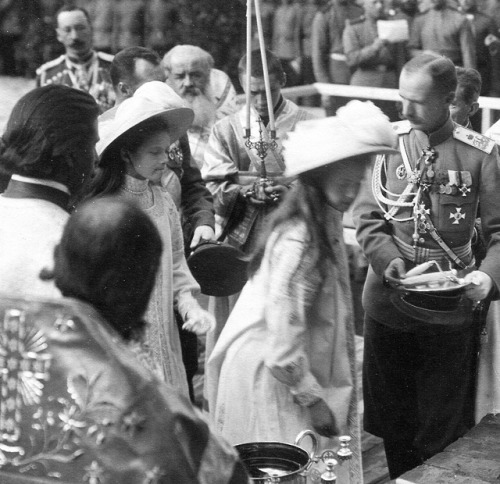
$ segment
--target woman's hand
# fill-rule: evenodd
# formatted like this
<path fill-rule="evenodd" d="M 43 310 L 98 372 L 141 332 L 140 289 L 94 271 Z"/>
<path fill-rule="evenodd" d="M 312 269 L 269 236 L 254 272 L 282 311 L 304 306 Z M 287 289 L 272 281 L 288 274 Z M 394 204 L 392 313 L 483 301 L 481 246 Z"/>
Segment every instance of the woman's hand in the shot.
<path fill-rule="evenodd" d="M 186 315 L 185 321 L 182 327 L 185 330 L 193 332 L 198 335 L 202 335 L 214 329 L 216 324 L 215 319 L 212 314 L 205 310 L 200 307 L 189 309 Z"/>
<path fill-rule="evenodd" d="M 327 405 L 324 400 L 321 399 L 309 407 L 313 427 L 316 432 L 322 436 L 329 438 L 339 434 L 339 428 L 338 430 L 336 419 L 333 413 Z"/>

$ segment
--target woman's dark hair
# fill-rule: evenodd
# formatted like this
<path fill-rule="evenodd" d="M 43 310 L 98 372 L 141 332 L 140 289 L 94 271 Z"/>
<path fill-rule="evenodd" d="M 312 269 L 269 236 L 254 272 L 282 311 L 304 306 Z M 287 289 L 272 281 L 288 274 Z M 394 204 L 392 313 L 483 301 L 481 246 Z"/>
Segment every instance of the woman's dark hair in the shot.
<path fill-rule="evenodd" d="M 327 213 L 324 209 L 328 203 L 327 199 L 321 186 L 325 167 L 321 167 L 299 175 L 297 184 L 290 190 L 280 206 L 271 215 L 252 255 L 249 264 L 249 275 L 253 276 L 260 267 L 270 234 L 283 225 L 293 220 L 298 220 L 304 222 L 307 228 L 307 233 L 309 238 L 308 243 L 304 245 L 304 251 L 312 251 L 312 267 L 317 270 L 324 279 L 326 269 L 325 260 L 329 259 L 333 261 L 334 257 L 327 232 L 328 222 Z"/>
<path fill-rule="evenodd" d="M 156 227 L 147 215 L 134 203 L 118 197 L 100 197 L 79 205 L 69 219 L 64 230 L 60 244 L 56 247 L 55 254 L 54 279 L 56 285 L 64 296 L 82 300 L 94 306 L 103 316 L 126 340 L 141 339 L 145 326 L 143 319 L 154 284 L 162 253 L 162 242 Z"/>
<path fill-rule="evenodd" d="M 168 123 L 160 116 L 153 116 L 128 130 L 109 145 L 102 154 L 98 163 L 94 176 L 90 181 L 84 191 L 83 199 L 86 200 L 98 196 L 111 195 L 116 194 L 123 184 L 126 171 L 126 166 L 121 154 L 122 149 L 132 152 L 136 151 L 149 137 L 161 131 L 168 130 Z"/>

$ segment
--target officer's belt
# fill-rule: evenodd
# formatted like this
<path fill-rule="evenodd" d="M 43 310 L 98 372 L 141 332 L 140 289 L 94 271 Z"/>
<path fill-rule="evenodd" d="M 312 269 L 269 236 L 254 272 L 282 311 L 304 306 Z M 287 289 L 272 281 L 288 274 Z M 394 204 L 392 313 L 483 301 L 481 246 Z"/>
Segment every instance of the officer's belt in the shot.
<path fill-rule="evenodd" d="M 407 259 L 417 264 L 421 264 L 430 260 L 435 260 L 440 264 L 451 262 L 450 258 L 444 250 L 440 249 L 433 249 L 421 247 L 415 247 L 412 245 L 405 242 L 397 236 L 393 236 L 394 241 L 402 255 Z M 465 245 L 453 248 L 453 252 L 462 260 L 472 260 L 468 267 L 469 268 L 473 267 L 475 263 L 474 259 L 472 255 L 471 243 L 470 242 Z"/>

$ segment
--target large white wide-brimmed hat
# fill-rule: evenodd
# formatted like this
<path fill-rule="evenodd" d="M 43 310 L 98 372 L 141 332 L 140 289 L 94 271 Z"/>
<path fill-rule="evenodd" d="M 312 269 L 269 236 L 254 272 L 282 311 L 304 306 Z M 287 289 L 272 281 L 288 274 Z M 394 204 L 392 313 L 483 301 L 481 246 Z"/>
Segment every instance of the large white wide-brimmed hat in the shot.
<path fill-rule="evenodd" d="M 172 143 L 184 134 L 190 126 L 194 117 L 194 113 L 172 89 L 164 83 L 157 81 L 150 81 L 138 88 L 132 97 L 125 100 L 117 107 L 105 113 L 99 117 L 99 141 L 96 145 L 97 153 L 100 157 L 110 145 L 126 132 L 152 117 L 159 116 L 167 123 Z"/>
<path fill-rule="evenodd" d="M 293 176 L 338 161 L 358 155 L 377 153 L 397 153 L 397 136 L 386 115 L 370 101 L 363 102 L 355 100 L 338 109 L 336 116 L 299 122 L 294 131 L 288 134 L 288 139 L 283 141 L 285 161 L 286 165 L 285 176 Z"/>

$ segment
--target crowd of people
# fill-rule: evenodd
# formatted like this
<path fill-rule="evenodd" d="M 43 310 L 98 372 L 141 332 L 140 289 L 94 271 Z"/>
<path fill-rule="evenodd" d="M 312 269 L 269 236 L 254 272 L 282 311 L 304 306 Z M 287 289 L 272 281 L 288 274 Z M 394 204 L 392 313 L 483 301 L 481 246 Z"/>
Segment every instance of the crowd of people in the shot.
<path fill-rule="evenodd" d="M 0 244 L 0 309 L 4 323 L 0 341 L 0 357 L 6 373 L 0 397 L 2 471 L 40 477 L 95 482 L 248 483 L 247 470 L 232 446 L 244 442 L 292 442 L 300 431 L 310 428 L 320 435 L 320 449 L 337 448 L 339 434 L 351 436 L 352 459 L 339 470 L 339 482 L 362 484 L 361 428 L 383 439 L 391 479 L 417 466 L 466 433 L 487 412 L 500 411 L 500 383 L 494 367 L 500 359 L 498 324 L 500 273 L 500 187 L 499 124 L 493 124 L 486 136 L 473 130 L 480 95 L 493 92 L 497 28 L 492 26 L 481 43 L 475 20 L 488 18 L 469 1 L 461 2 L 462 13 L 436 0 L 426 8 L 406 2 L 386 8 L 379 0 L 361 6 L 350 0 L 301 4 L 287 1 L 262 3 L 270 49 L 251 49 L 239 59 L 237 87 L 205 49 L 185 43 L 154 51 L 132 35 L 113 56 L 98 43 L 92 15 L 79 5 L 63 5 L 52 18 L 65 53 L 37 68 L 37 87 L 21 98 L 12 110 L 0 143 L 1 211 Z M 325 118 L 283 97 L 282 88 L 300 79 L 300 67 L 320 81 L 399 88 L 400 105 L 324 99 Z M 236 248 L 247 268 L 245 287 L 223 295 L 203 294 L 187 262 L 192 252 L 204 244 Z M 352 212 L 358 243 L 369 265 L 364 291 L 363 424 L 360 420 L 353 304 L 342 218 Z M 421 268 L 452 271 L 460 288 L 443 291 L 400 292 L 403 281 Z M 196 397 L 193 382 L 200 356 L 197 336 L 206 336 L 203 398 Z M 238 107 L 235 92 L 243 89 L 248 104 Z M 309 31 L 308 58 L 301 36 Z M 490 63 L 483 78 L 481 68 L 486 57 Z"/>

